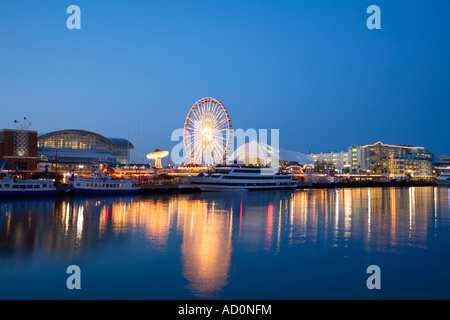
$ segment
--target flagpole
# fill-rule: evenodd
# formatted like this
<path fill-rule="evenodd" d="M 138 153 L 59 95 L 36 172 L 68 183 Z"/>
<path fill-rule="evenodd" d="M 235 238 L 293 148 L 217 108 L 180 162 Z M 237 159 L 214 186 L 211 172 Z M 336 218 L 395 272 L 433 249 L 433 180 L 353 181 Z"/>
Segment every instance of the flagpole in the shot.
<path fill-rule="evenodd" d="M 137 151 L 137 162 L 135 163 L 139 164 L 140 162 L 139 158 L 140 154 L 139 155 L 140 151 L 140 122 L 138 119 L 138 136 Z"/>

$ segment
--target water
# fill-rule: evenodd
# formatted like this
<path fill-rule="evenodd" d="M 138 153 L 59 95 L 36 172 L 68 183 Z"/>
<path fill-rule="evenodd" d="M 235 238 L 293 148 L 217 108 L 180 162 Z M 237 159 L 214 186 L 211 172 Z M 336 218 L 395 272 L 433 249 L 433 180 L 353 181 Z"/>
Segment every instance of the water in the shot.
<path fill-rule="evenodd" d="M 406 188 L 370 188 L 192 194 L 159 196 L 70 198 L 22 200 L 0 200 L 0 299 L 335 299 L 450 299 L 450 192 L 448 188 L 426 187 Z M 66 268 L 76 264 L 81 270 L 81 290 L 68 290 Z M 369 265 L 380 266 L 381 290 L 369 290 L 366 285 Z"/>

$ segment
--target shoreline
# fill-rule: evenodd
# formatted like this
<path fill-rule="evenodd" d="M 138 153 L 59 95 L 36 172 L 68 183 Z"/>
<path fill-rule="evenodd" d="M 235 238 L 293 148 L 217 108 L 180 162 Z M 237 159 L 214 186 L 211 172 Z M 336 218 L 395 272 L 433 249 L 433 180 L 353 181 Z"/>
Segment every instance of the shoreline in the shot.
<path fill-rule="evenodd" d="M 297 189 L 310 189 L 315 188 L 315 189 L 338 188 L 356 188 L 379 187 L 404 187 L 427 186 L 436 186 L 436 182 L 424 181 L 390 181 L 386 182 L 372 181 L 366 181 L 362 182 L 341 182 L 319 183 L 300 183 L 297 185 Z"/>
<path fill-rule="evenodd" d="M 437 186 L 435 182 L 427 181 L 397 181 L 379 182 L 365 181 L 363 182 L 340 182 L 318 183 L 299 183 L 294 190 L 317 189 L 359 188 L 384 187 L 412 187 L 433 186 Z M 169 194 L 184 194 L 199 193 L 203 192 L 199 188 L 188 185 L 146 185 L 139 188 L 137 195 Z M 57 196 L 74 196 L 73 191 L 66 185 L 59 185 L 57 188 Z M 28 198 L 26 195 L 24 198 Z"/>

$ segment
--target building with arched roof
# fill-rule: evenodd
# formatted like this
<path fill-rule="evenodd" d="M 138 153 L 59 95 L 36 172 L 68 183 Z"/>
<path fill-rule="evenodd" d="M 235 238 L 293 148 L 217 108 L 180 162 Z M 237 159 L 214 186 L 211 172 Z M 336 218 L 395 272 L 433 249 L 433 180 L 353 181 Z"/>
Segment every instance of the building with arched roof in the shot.
<path fill-rule="evenodd" d="M 118 138 L 107 138 L 99 134 L 93 132 L 81 130 L 62 130 L 54 132 L 38 135 L 38 160 L 42 162 L 55 162 L 57 156 L 58 163 L 75 164 L 100 163 L 111 164 L 126 164 L 130 162 L 130 150 L 134 148 L 133 144 L 129 140 Z"/>

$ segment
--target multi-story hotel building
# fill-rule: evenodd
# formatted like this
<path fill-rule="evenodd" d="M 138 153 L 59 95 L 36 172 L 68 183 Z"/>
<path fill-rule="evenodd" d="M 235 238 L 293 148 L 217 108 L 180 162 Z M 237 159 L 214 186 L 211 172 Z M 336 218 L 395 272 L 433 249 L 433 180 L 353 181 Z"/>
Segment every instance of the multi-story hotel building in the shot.
<path fill-rule="evenodd" d="M 323 163 L 332 164 L 336 170 L 341 170 L 348 169 L 349 173 L 350 171 L 358 169 L 358 148 L 356 145 L 352 144 L 347 151 L 335 152 L 322 152 L 318 154 L 310 154 L 309 157 L 316 163 Z"/>
<path fill-rule="evenodd" d="M 425 178 L 430 178 L 434 176 L 434 154 L 423 147 L 416 147 L 401 145 L 391 145 L 378 142 L 377 143 L 364 145 L 358 147 L 358 160 L 360 168 L 362 172 L 368 172 L 388 174 L 393 177 L 404 176 L 408 175 L 412 177 Z"/>
<path fill-rule="evenodd" d="M 322 153 L 309 155 L 315 162 L 333 164 L 337 170 L 343 170 L 347 168 L 349 172 L 374 173 L 388 174 L 393 177 L 409 176 L 419 178 L 430 178 L 434 176 L 434 154 L 423 147 L 416 147 L 401 145 L 391 145 L 378 142 L 374 144 L 367 144 L 361 146 L 351 145 L 347 151 Z"/>
<path fill-rule="evenodd" d="M 324 152 L 317 154 L 311 154 L 309 155 L 315 163 L 321 163 L 332 164 L 336 169 L 340 170 L 344 169 L 344 167 L 349 165 L 350 164 L 349 153 L 347 152 L 342 151 L 340 152 Z"/>

